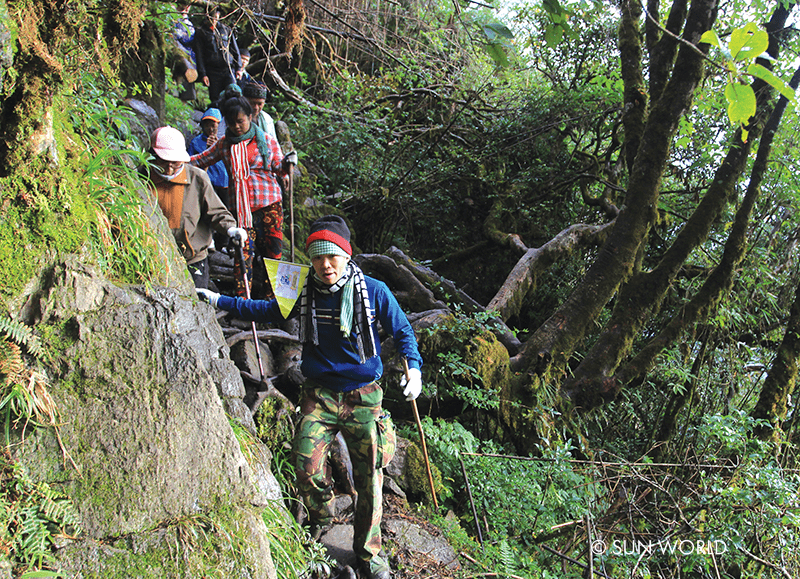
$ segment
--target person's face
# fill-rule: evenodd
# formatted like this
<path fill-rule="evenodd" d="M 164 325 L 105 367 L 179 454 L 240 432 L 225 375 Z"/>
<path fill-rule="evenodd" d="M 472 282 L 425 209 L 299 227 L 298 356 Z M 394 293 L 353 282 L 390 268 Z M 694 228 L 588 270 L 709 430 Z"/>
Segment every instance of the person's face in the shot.
<path fill-rule="evenodd" d="M 228 128 L 234 136 L 240 136 L 246 133 L 250 130 L 250 123 L 251 125 L 250 117 L 242 111 L 239 111 L 236 117 L 231 119 L 226 118 Z"/>
<path fill-rule="evenodd" d="M 263 108 L 265 104 L 266 100 L 262 98 L 254 98 L 248 97 L 248 101 L 249 101 L 253 109 L 252 117 L 255 118 L 259 115 Z"/>
<path fill-rule="evenodd" d="M 219 11 L 215 11 L 209 14 L 208 15 L 208 20 L 212 28 L 218 23 L 220 15 Z"/>
<path fill-rule="evenodd" d="M 167 161 L 156 156 L 154 162 L 155 165 L 161 170 L 162 174 L 168 177 L 174 176 L 180 171 L 184 164 L 183 162 L 175 162 Z"/>
<path fill-rule="evenodd" d="M 338 281 L 344 273 L 350 258 L 339 255 L 321 255 L 311 258 L 312 264 L 318 277 L 327 285 L 332 285 Z"/>
<path fill-rule="evenodd" d="M 246 55 L 240 55 L 240 56 L 242 63 L 242 68 L 244 68 L 248 65 L 250 58 L 250 56 Z"/>
<path fill-rule="evenodd" d="M 219 121 L 212 119 L 204 119 L 201 124 L 201 127 L 204 135 L 207 137 L 217 133 L 219 125 Z"/>

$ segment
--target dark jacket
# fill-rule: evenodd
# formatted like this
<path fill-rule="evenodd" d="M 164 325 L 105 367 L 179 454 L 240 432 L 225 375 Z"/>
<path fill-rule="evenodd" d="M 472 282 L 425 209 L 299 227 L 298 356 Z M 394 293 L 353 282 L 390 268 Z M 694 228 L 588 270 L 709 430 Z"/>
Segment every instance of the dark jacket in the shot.
<path fill-rule="evenodd" d="M 196 30 L 194 38 L 194 49 L 197 69 L 199 77 L 209 76 L 208 72 L 226 70 L 230 67 L 231 71 L 234 75 L 242 67 L 238 45 L 232 30 L 227 26 L 219 22 L 215 25 L 215 29 L 211 30 L 207 22 Z"/>

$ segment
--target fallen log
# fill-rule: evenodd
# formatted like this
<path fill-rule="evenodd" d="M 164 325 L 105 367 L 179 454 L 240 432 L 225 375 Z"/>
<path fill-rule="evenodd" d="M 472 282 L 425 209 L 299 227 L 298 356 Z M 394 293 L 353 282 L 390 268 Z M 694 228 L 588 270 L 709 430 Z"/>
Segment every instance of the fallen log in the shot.
<path fill-rule="evenodd" d="M 258 330 L 256 334 L 259 341 L 276 341 L 293 344 L 300 344 L 301 342 L 297 337 L 282 330 L 272 329 L 267 330 Z M 253 334 L 251 330 L 249 331 L 238 331 L 234 334 L 226 338 L 226 343 L 230 349 L 240 341 L 244 341 L 252 339 Z"/>

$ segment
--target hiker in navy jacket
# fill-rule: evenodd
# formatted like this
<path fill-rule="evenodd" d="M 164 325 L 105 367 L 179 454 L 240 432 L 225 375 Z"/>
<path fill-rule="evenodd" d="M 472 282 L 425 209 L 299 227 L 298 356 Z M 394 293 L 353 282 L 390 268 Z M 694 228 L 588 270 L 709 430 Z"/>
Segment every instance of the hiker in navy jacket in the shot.
<path fill-rule="evenodd" d="M 351 260 L 350 232 L 342 218 L 331 214 L 313 222 L 306 246 L 313 267 L 292 314 L 300 317 L 300 338 L 303 343 L 301 370 L 306 378 L 301 405 L 302 418 L 297 428 L 293 449 L 297 482 L 309 514 L 313 534 L 317 539 L 332 521 L 334 496 L 332 482 L 325 474 L 325 463 L 333 441 L 339 431 L 344 435 L 351 456 L 355 489 L 358 494 L 354 519 L 354 548 L 363 576 L 373 579 L 391 579 L 389 565 L 380 555 L 381 535 L 383 464 L 379 446 L 379 423 L 383 393 L 379 381 L 383 374 L 377 323 L 393 338 L 398 352 L 408 360 L 409 376 L 400 380 L 406 400 L 415 400 L 421 392 L 421 359 L 412 327 L 389 288 L 382 282 L 367 276 Z M 283 320 L 277 301 L 246 300 L 224 296 L 205 290 L 198 290 L 198 294 L 214 306 L 229 311 L 246 320 L 275 323 Z"/>

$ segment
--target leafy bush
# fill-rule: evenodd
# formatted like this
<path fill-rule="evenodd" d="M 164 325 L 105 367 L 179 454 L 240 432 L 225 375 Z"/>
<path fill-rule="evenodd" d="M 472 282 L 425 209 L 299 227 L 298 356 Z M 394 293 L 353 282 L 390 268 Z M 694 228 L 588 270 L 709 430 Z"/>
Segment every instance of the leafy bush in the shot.
<path fill-rule="evenodd" d="M 478 440 L 458 422 L 448 422 L 441 419 L 432 420 L 428 415 L 421 419 L 430 461 L 441 472 L 442 480 L 444 487 L 441 498 L 445 500 L 456 496 L 464 487 L 459 457 L 464 452 L 475 452 L 478 447 Z M 398 428 L 399 433 L 408 439 L 417 441 L 419 437 L 417 430 L 408 425 Z M 461 504 L 460 497 L 455 500 L 454 505 Z"/>
<path fill-rule="evenodd" d="M 482 455 L 465 457 L 465 465 L 470 477 L 472 493 L 478 509 L 486 518 L 491 532 L 495 539 L 511 538 L 525 545 L 530 545 L 538 534 L 564 522 L 578 520 L 598 507 L 600 501 L 597 487 L 590 476 L 575 470 L 569 462 L 572 457 L 568 442 L 565 446 L 554 445 L 542 451 L 542 456 L 532 460 L 522 457 Z"/>
<path fill-rule="evenodd" d="M 499 361 L 487 364 L 486 360 L 493 357 L 489 354 L 496 342 L 490 332 L 489 314 L 482 312 L 467 314 L 457 307 L 444 322 L 421 330 L 420 347 L 425 362 L 426 386 L 433 389 L 432 395 L 446 401 L 454 398 L 462 402 L 462 409 L 497 410 L 499 403 L 498 395 L 503 374 L 497 372 L 503 368 Z"/>

